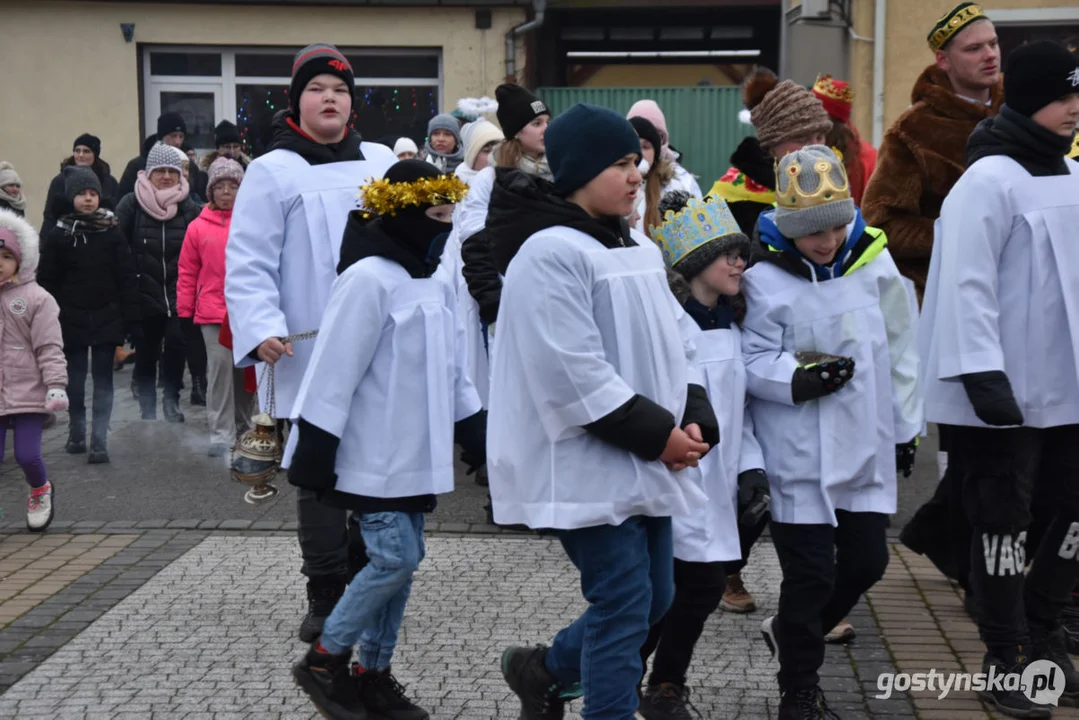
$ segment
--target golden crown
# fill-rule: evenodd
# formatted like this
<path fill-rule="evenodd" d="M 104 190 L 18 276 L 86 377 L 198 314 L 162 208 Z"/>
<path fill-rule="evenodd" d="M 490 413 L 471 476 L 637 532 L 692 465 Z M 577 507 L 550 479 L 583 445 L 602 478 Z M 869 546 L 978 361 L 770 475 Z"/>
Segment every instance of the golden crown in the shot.
<path fill-rule="evenodd" d="M 813 87 L 813 91 L 823 96 L 848 104 L 852 103 L 854 96 L 854 92 L 849 83 L 845 81 L 837 80 L 829 74 L 820 74 L 817 78 Z"/>
<path fill-rule="evenodd" d="M 461 201 L 468 192 L 469 186 L 456 176 L 441 175 L 436 177 L 424 177 L 413 181 L 394 183 L 386 179 L 370 180 L 361 189 L 364 216 L 368 218 L 377 215 L 395 215 L 398 211 L 410 206 L 452 204 Z"/>
<path fill-rule="evenodd" d="M 974 20 L 985 16 L 983 8 L 975 3 L 962 3 L 938 19 L 928 38 L 928 43 L 931 50 L 936 51 L 942 47 L 956 34 L 968 24 Z"/>
<path fill-rule="evenodd" d="M 792 162 L 783 170 L 777 169 L 777 207 L 799 210 L 851 198 L 850 184 L 842 165 L 834 165 L 829 159 L 819 158 L 814 162 L 812 169 L 819 175 L 819 186 L 811 193 L 805 193 L 798 182 L 804 168 L 797 162 Z M 842 179 L 842 184 L 835 184 L 830 175 L 836 170 Z M 784 173 L 788 182 L 783 190 Z"/>
<path fill-rule="evenodd" d="M 691 198 L 683 208 L 677 212 L 670 210 L 666 211 L 662 225 L 649 227 L 650 234 L 662 251 L 666 264 L 672 268 L 696 249 L 716 238 L 742 232 L 725 201 L 715 196 L 706 200 Z"/>

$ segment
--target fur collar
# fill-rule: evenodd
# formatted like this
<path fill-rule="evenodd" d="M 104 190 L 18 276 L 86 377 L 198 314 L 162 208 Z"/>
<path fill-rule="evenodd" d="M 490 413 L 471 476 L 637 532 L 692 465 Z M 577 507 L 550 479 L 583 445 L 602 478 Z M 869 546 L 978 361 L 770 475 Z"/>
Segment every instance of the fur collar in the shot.
<path fill-rule="evenodd" d="M 16 278 L 18 283 L 23 284 L 33 281 L 39 264 L 40 255 L 38 234 L 32 226 L 20 216 L 8 211 L 0 210 L 0 226 L 11 230 L 15 234 L 21 257 Z"/>

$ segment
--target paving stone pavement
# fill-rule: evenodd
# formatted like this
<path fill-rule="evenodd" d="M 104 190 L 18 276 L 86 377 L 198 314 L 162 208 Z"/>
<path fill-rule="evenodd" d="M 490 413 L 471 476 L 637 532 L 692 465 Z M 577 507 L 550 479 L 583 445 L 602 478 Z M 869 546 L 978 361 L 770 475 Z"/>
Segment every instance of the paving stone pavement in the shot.
<path fill-rule="evenodd" d="M 64 645 L 0 697 L 0 718 L 313 718 L 307 699 L 294 687 L 288 669 L 304 650 L 294 634 L 304 601 L 295 540 L 273 535 L 213 535 L 199 542 L 198 534 L 178 533 L 172 537 L 198 543 Z M 435 719 L 517 718 L 519 707 L 504 685 L 498 666 L 499 653 L 507 644 L 544 642 L 584 608 L 574 571 L 553 539 L 437 535 L 428 537 L 428 553 L 415 582 L 394 670 Z M 771 545 L 761 544 L 743 576 L 755 594 L 762 609 L 749 617 L 718 613 L 710 620 L 697 652 L 689 680 L 694 702 L 705 718 L 771 719 L 776 708 L 775 666 L 759 637 L 759 621 L 775 608 L 780 571 Z M 850 648 L 830 648 L 822 679 L 833 707 L 845 718 L 915 717 L 909 700 L 903 695 L 884 702 L 867 699 L 867 674 L 872 666 L 891 666 L 868 607 L 863 603 L 851 617 L 862 634 Z M 567 717 L 578 718 L 576 702 Z"/>

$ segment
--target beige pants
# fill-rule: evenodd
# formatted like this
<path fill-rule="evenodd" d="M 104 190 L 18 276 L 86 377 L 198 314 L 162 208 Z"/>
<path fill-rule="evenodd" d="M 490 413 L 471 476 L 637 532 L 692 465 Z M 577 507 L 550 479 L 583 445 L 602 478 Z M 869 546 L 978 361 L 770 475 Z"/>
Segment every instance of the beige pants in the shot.
<path fill-rule="evenodd" d="M 243 370 L 234 367 L 232 351 L 222 346 L 218 340 L 221 324 L 200 325 L 206 347 L 207 359 L 207 412 L 212 444 L 222 444 L 232 447 L 238 434 L 250 428 L 250 419 L 254 411 L 254 395 L 245 391 Z"/>

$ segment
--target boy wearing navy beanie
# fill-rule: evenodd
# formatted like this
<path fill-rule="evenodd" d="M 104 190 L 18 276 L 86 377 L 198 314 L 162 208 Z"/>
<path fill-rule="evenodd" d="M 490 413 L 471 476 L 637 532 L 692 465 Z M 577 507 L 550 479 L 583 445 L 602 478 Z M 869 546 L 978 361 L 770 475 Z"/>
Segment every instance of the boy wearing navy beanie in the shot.
<path fill-rule="evenodd" d="M 706 501 L 698 486 L 697 460 L 719 441 L 718 425 L 694 363 L 691 323 L 669 290 L 662 255 L 654 243 L 625 225 L 641 185 L 639 139 L 629 122 L 611 110 L 578 104 L 552 122 L 545 136 L 554 183 L 511 169 L 497 176 L 488 219 L 496 262 L 505 277 L 498 316 L 499 331 L 492 353 L 492 385 L 488 429 L 489 478 L 495 522 L 555 530 L 569 558 L 580 572 L 582 591 L 591 605 L 580 618 L 558 633 L 550 647 L 510 647 L 502 655 L 503 676 L 522 702 L 521 719 L 561 717 L 566 699 L 584 693 L 583 719 L 632 718 L 638 707 L 637 687 L 642 675 L 640 649 L 652 624 L 664 616 L 673 596 L 673 548 L 671 515 L 683 515 Z M 511 428 L 542 427 L 542 432 L 523 434 Z"/>

